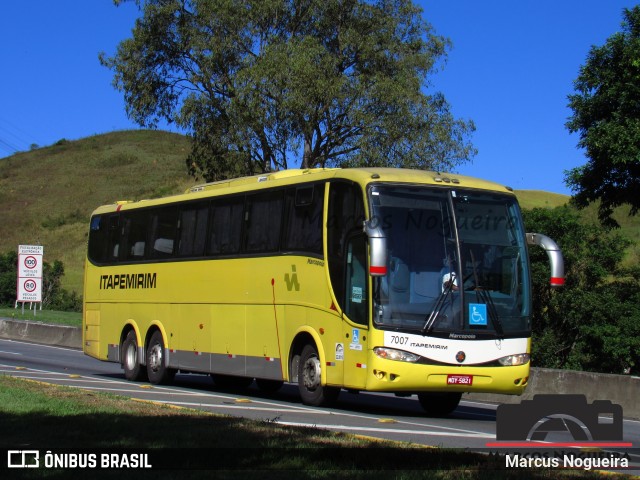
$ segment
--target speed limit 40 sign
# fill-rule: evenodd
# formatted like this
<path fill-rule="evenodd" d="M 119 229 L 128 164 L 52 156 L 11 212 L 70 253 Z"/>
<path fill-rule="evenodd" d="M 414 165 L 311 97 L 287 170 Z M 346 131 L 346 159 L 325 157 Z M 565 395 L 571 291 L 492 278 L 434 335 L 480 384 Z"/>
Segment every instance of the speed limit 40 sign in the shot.
<path fill-rule="evenodd" d="M 42 302 L 42 270 L 43 246 L 24 245 L 20 245 L 18 254 L 18 266 L 17 299 L 18 302 Z"/>

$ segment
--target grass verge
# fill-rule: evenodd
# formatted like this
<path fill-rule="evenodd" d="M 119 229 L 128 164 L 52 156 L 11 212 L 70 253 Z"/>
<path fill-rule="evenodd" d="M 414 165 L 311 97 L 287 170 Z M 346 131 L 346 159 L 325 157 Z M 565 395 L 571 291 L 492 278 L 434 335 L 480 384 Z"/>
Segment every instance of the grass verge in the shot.
<path fill-rule="evenodd" d="M 45 323 L 75 326 L 81 326 L 82 320 L 82 313 L 78 312 L 65 312 L 49 310 L 36 310 L 34 315 L 34 310 L 30 310 L 26 304 L 23 315 L 21 305 L 16 308 L 0 307 L 0 318 L 7 318 L 15 320 L 35 321 Z"/>
<path fill-rule="evenodd" d="M 431 478 L 444 479 L 546 479 L 603 478 L 596 472 L 540 469 L 504 470 L 504 461 L 491 456 L 456 450 L 425 448 L 420 446 L 387 442 L 311 428 L 293 428 L 274 424 L 273 420 L 255 421 L 137 401 L 128 398 L 23 380 L 8 376 L 0 376 L 0 427 L 2 448 L 85 453 L 117 448 L 151 453 L 151 470 L 135 472 L 137 478 L 212 478 L 247 479 L 290 478 L 405 479 Z M 87 471 L 34 469 L 25 473 L 31 478 L 87 478 Z M 119 476 L 126 472 L 93 470 L 90 478 L 105 478 L 115 473 Z M 609 479 L 626 477 L 619 475 L 606 475 Z"/>

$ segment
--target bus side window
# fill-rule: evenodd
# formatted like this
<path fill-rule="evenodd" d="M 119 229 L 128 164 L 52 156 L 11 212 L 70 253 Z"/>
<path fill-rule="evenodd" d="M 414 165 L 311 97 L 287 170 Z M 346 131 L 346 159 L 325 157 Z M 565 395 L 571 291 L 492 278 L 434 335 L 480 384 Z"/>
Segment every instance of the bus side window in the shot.
<path fill-rule="evenodd" d="M 368 324 L 368 302 L 367 287 L 368 283 L 367 268 L 367 248 L 366 237 L 362 234 L 356 234 L 349 239 L 347 246 L 346 271 L 346 287 L 345 312 L 348 318 L 354 322 L 366 325 Z"/>
<path fill-rule="evenodd" d="M 151 216 L 152 237 L 151 238 L 151 256 L 154 258 L 167 258 L 172 256 L 174 251 L 174 246 L 177 233 L 178 217 L 178 213 L 177 208 L 172 206 L 158 209 L 153 212 Z"/>
<path fill-rule="evenodd" d="M 143 260 L 145 257 L 145 250 L 147 242 L 148 228 L 148 216 L 146 211 L 134 211 L 123 214 L 124 226 L 124 235 L 126 239 L 124 243 L 124 260 Z M 122 247 L 118 246 L 118 249 Z"/>
<path fill-rule="evenodd" d="M 91 218 L 90 225 L 88 247 L 88 256 L 94 263 L 102 263 L 106 260 L 107 238 L 105 226 L 108 222 L 101 216 L 98 215 Z"/>
<path fill-rule="evenodd" d="M 288 189 L 286 193 L 286 212 L 287 219 L 283 243 L 283 250 L 291 252 L 303 252 L 322 256 L 323 252 L 322 237 L 322 219 L 324 199 L 324 184 L 317 184 Z"/>
<path fill-rule="evenodd" d="M 251 195 L 247 197 L 246 222 L 245 252 L 250 253 L 264 253 L 278 251 L 280 244 L 280 237 L 282 222 L 283 190 L 278 190 Z"/>
<path fill-rule="evenodd" d="M 240 249 L 242 230 L 244 202 L 244 197 L 231 198 L 233 199 L 214 201 L 211 209 L 209 243 L 207 251 L 207 255 L 218 256 L 233 255 L 239 253 Z"/>
<path fill-rule="evenodd" d="M 202 203 L 190 204 L 183 207 L 180 214 L 179 227 L 180 231 L 179 235 L 178 256 L 188 256 L 199 257 L 203 255 L 206 242 L 207 225 L 209 209 L 208 202 Z"/>
<path fill-rule="evenodd" d="M 353 293 L 347 290 L 347 286 L 345 281 L 347 272 L 348 251 L 347 240 L 357 233 L 361 233 L 364 219 L 364 204 L 361 190 L 357 185 L 345 182 L 334 182 L 330 185 L 328 218 L 326 219 L 327 229 L 327 243 L 329 270 L 332 287 L 337 301 L 344 311 L 346 299 Z"/>
<path fill-rule="evenodd" d="M 115 214 L 108 217 L 108 230 L 106 234 L 108 238 L 107 245 L 107 253 L 106 262 L 109 263 L 117 262 L 120 257 L 120 245 L 123 238 L 119 215 Z"/>

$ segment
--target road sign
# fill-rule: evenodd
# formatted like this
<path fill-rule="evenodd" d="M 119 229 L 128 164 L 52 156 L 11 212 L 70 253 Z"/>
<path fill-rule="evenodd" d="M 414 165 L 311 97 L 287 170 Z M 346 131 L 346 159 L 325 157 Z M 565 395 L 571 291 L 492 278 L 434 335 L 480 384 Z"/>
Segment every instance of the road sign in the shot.
<path fill-rule="evenodd" d="M 42 302 L 42 287 L 42 278 L 20 278 L 18 282 L 18 302 Z"/>
<path fill-rule="evenodd" d="M 43 250 L 43 246 L 24 245 L 20 245 L 18 255 L 17 302 L 42 302 Z"/>

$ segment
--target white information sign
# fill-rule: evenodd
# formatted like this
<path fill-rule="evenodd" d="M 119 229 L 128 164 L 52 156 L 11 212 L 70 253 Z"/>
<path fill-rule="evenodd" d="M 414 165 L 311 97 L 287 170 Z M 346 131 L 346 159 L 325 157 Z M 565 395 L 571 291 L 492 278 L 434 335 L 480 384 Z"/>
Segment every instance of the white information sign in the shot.
<path fill-rule="evenodd" d="M 18 253 L 18 269 L 17 292 L 17 302 L 41 302 L 42 298 L 43 246 L 20 245 Z"/>

